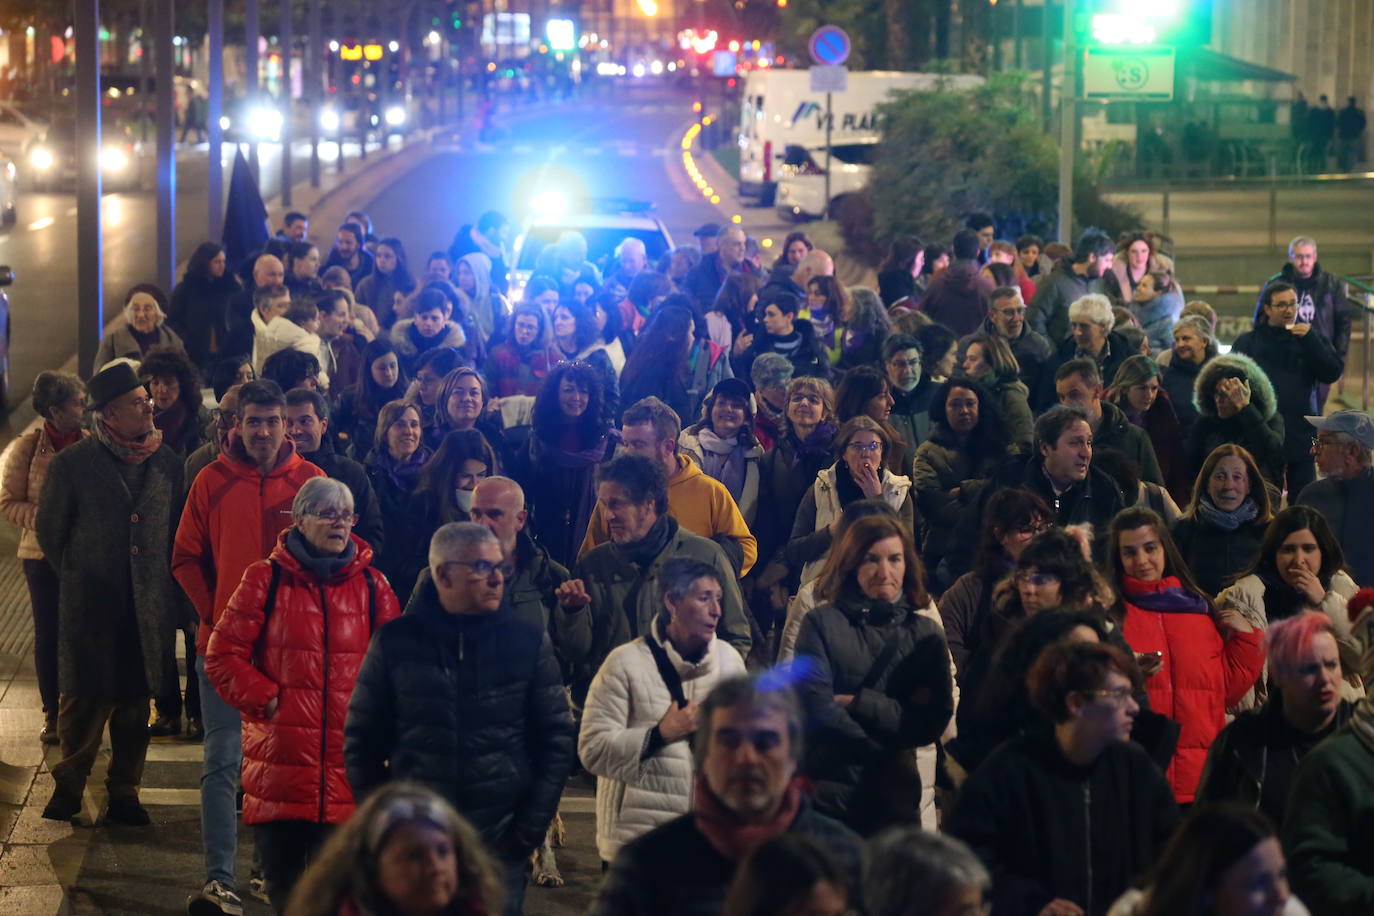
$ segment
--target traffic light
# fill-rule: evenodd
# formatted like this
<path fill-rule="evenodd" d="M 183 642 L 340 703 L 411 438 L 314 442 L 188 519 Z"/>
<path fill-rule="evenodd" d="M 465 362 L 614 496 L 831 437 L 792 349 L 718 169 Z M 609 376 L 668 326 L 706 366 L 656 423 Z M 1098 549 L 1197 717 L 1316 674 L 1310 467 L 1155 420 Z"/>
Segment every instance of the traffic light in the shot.
<path fill-rule="evenodd" d="M 1204 46 L 1210 43 L 1213 0 L 1079 0 L 1075 25 L 1081 40 L 1098 45 L 1141 45 Z"/>

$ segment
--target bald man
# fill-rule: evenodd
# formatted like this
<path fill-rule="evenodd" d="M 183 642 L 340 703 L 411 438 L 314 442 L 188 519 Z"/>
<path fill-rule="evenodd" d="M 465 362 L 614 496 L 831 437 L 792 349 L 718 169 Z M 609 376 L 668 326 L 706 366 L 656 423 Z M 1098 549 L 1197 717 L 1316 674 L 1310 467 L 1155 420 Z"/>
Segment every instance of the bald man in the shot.
<path fill-rule="evenodd" d="M 283 285 L 285 280 L 285 269 L 282 261 L 274 255 L 262 254 L 254 262 L 251 287 L 236 293 L 230 302 L 228 320 L 228 332 L 224 340 L 218 342 L 218 355 L 223 356 L 250 354 L 253 347 L 255 332 L 251 317 L 254 310 L 253 293 L 259 289 Z"/>
<path fill-rule="evenodd" d="M 768 280 L 759 291 L 756 309 L 758 314 L 762 315 L 770 303 L 776 303 L 781 294 L 789 294 L 797 298 L 801 307 L 797 317 L 807 320 L 812 318 L 807 303 L 807 283 L 816 276 L 834 276 L 834 264 L 832 258 L 822 250 L 812 249 L 789 271 L 785 266 L 774 269 Z"/>
<path fill-rule="evenodd" d="M 717 250 L 704 256 L 699 264 L 690 270 L 684 279 L 684 291 L 693 299 L 703 312 L 709 309 L 726 278 L 731 272 L 758 273 L 754 265 L 745 259 L 745 233 L 739 226 L 727 225 L 719 231 Z"/>
<path fill-rule="evenodd" d="M 509 607 L 516 616 L 548 630 L 548 621 L 556 602 L 554 591 L 571 577 L 567 569 L 550 558 L 546 550 L 535 542 L 526 529 L 527 516 L 524 489 L 515 481 L 507 477 L 495 476 L 481 481 L 474 491 L 470 519 L 490 530 L 499 540 L 505 563 L 512 564 L 513 570 L 506 580 L 502 607 Z M 409 600 L 413 603 L 422 584 L 430 580 L 429 569 L 424 569 Z"/>

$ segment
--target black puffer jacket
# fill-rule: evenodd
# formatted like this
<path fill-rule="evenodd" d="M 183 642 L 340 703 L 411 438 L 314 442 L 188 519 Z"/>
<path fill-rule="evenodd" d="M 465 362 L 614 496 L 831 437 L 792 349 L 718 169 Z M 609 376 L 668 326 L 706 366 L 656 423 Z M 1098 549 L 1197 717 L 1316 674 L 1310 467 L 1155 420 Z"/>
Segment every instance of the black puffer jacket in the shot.
<path fill-rule="evenodd" d="M 1180 427 L 1182 438 L 1185 443 L 1199 412 L 1193 402 L 1195 386 L 1198 374 L 1207 363 L 1218 354 L 1215 342 L 1207 344 L 1206 358 L 1201 365 L 1180 359 L 1172 354 L 1169 363 L 1160 365 L 1160 382 L 1172 405 Z"/>
<path fill-rule="evenodd" d="M 1300 279 L 1291 263 L 1286 263 L 1280 272 L 1267 279 L 1255 306 L 1254 321 L 1256 327 L 1264 325 L 1266 321 L 1263 310 L 1264 292 L 1271 284 L 1280 281 L 1293 285 L 1298 293 L 1300 308 L 1299 320 L 1310 321 L 1313 331 L 1329 340 L 1336 352 L 1344 359 L 1348 351 L 1352 330 L 1352 314 L 1347 299 L 1345 282 L 1342 278 L 1324 270 L 1318 261 L 1309 280 Z M 1310 319 L 1301 314 L 1305 295 L 1312 298 L 1313 314 Z"/>
<path fill-rule="evenodd" d="M 1188 466 L 1199 470 L 1208 455 L 1221 444 L 1237 444 L 1251 452 L 1264 479 L 1275 487 L 1281 487 L 1285 463 L 1283 446 L 1285 435 L 1283 419 L 1277 414 L 1277 403 L 1273 385 L 1264 370 L 1251 358 L 1239 353 L 1228 353 L 1209 360 L 1197 375 L 1192 403 L 1199 413 L 1189 434 L 1187 446 Z M 1217 414 L 1215 390 L 1220 380 L 1228 377 L 1243 377 L 1250 386 L 1250 403 L 1232 417 L 1224 419 Z"/>
<path fill-rule="evenodd" d="M 1197 517 L 1182 517 L 1175 523 L 1171 532 L 1182 557 L 1200 588 L 1209 595 L 1214 597 L 1231 582 L 1232 577 L 1251 566 L 1259 554 L 1260 545 L 1267 525 L 1259 520 L 1243 524 L 1233 531 L 1226 531 Z"/>
<path fill-rule="evenodd" d="M 948 650 L 939 626 L 912 610 L 904 600 L 896 604 L 874 601 L 855 591 L 806 615 L 795 647 L 803 669 L 798 691 L 807 721 L 807 750 L 804 769 L 816 786 L 816 804 L 822 812 L 842 819 L 863 835 L 897 823 L 918 824 L 922 786 L 908 760 L 904 766 L 900 754 L 936 741 L 953 715 L 954 705 Z M 835 704 L 835 695 L 854 695 L 847 708 Z"/>
<path fill-rule="evenodd" d="M 357 799 L 388 780 L 411 779 L 435 789 L 475 824 L 492 850 L 505 859 L 523 858 L 542 842 L 575 759 L 575 732 L 557 661 L 547 634 L 503 611 L 485 615 L 451 615 L 443 610 L 433 585 L 425 585 L 416 611 L 384 625 L 373 638 L 357 679 L 346 722 L 344 754 L 350 783 Z"/>

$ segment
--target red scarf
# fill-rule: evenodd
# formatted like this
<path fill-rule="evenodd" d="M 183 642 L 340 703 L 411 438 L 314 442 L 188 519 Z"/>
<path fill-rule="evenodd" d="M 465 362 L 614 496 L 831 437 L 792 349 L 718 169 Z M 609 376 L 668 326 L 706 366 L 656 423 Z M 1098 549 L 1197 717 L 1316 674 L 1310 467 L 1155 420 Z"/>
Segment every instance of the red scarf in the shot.
<path fill-rule="evenodd" d="M 64 448 L 77 442 L 82 438 L 83 429 L 79 426 L 69 433 L 62 433 L 55 428 L 50 421 L 44 420 L 44 429 L 53 447 L 54 453 L 59 452 Z"/>
<path fill-rule="evenodd" d="M 713 794 L 699 775 L 695 784 L 693 806 L 695 826 L 717 852 L 732 862 L 739 862 L 753 849 L 786 831 L 794 822 L 799 812 L 802 794 L 803 778 L 795 776 L 785 789 L 779 808 L 770 820 L 756 824 L 745 824 Z"/>

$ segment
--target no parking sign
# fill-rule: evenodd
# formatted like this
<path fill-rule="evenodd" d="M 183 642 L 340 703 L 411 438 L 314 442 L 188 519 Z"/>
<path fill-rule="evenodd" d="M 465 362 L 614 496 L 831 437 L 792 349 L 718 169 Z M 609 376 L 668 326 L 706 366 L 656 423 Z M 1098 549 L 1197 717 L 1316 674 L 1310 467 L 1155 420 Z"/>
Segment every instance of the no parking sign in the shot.
<path fill-rule="evenodd" d="M 838 26 L 826 25 L 815 29 L 809 41 L 809 50 L 814 61 L 820 65 L 837 66 L 843 64 L 850 54 L 851 42 L 846 32 Z"/>

